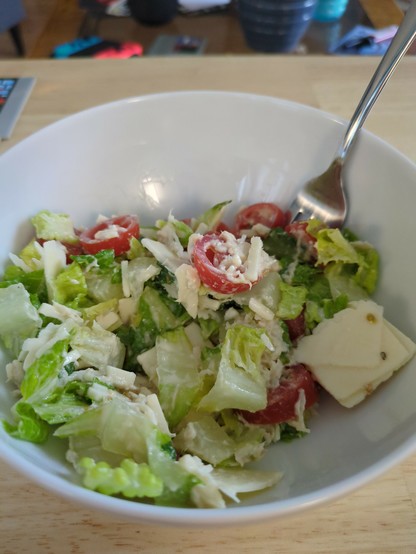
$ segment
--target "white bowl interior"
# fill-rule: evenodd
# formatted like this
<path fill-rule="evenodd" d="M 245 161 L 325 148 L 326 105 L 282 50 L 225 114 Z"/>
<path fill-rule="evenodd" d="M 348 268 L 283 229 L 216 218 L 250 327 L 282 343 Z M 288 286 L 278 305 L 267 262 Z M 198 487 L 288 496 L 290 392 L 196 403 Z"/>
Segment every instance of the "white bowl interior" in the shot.
<path fill-rule="evenodd" d="M 15 251 L 27 242 L 32 229 L 27 220 L 41 208 L 70 213 L 78 225 L 91 225 L 98 214 L 138 213 L 145 224 L 172 211 L 179 218 L 197 214 L 216 202 L 228 199 L 234 200 L 230 215 L 241 205 L 261 201 L 275 201 L 286 207 L 298 186 L 327 167 L 343 134 L 344 122 L 312 108 L 271 98 L 240 94 L 213 92 L 191 92 L 158 95 L 127 100 L 99 107 L 65 119 L 28 138 L 0 158 L 1 234 L 0 264 L 4 267 L 10 251 Z M 108 497 L 82 489 L 64 458 L 64 445 L 57 440 L 41 447 L 12 439 L 0 428 L 0 456 L 31 478 L 63 495 L 112 513 L 150 522 L 196 524 L 238 523 L 291 513 L 337 497 L 376 477 L 415 450 L 416 406 L 413 400 L 416 389 L 416 361 L 413 361 L 360 406 L 351 410 L 342 408 L 329 398 L 323 398 L 318 415 L 310 421 L 311 434 L 304 439 L 272 447 L 260 466 L 284 471 L 284 479 L 278 486 L 224 510 L 186 510 L 156 507 Z M 411 338 L 416 339 L 416 267 L 412 254 L 414 206 L 416 202 L 416 166 L 385 143 L 363 130 L 346 172 L 350 202 L 349 226 L 379 249 L 382 257 L 381 280 L 376 299 L 385 306 L 385 316 Z M 0 386 L 0 418 L 8 418 L 14 400 L 2 370 Z M 2 353 L 0 367 L 6 364 Z"/>

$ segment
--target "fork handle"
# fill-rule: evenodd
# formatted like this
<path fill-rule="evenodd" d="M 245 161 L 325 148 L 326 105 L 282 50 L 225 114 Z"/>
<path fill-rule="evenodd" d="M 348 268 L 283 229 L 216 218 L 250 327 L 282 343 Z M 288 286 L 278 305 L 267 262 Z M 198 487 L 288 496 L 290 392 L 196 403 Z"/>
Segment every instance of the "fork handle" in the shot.
<path fill-rule="evenodd" d="M 383 88 L 393 73 L 396 67 L 412 43 L 416 35 L 416 0 L 413 0 L 406 13 L 388 49 L 381 60 L 351 119 L 336 157 L 343 163 L 360 129 Z"/>

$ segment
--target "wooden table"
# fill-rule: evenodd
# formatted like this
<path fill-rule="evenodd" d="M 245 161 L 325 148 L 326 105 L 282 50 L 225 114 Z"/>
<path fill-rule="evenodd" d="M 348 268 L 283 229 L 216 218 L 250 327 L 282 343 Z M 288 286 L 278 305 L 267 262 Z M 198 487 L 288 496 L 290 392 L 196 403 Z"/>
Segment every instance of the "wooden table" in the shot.
<path fill-rule="evenodd" d="M 112 554 L 137 553 L 258 553 L 335 554 L 339 553 L 410 554 L 416 552 L 416 455 L 372 483 L 336 502 L 286 519 L 236 527 L 213 529 L 162 528 L 119 520 L 84 508 L 46 492 L 0 461 L 0 550 L 1 554 L 86 553 Z M 37 84 L 10 141 L 0 143 L 0 153 L 37 130 L 71 113 L 102 103 L 130 96 L 171 90 L 216 89 L 265 94 L 298 101 L 349 118 L 378 62 L 375 58 L 349 58 L 282 56 L 263 56 L 237 57 L 225 56 L 216 58 L 155 58 L 120 61 L 97 61 L 89 60 L 0 62 L 0 76 L 36 76 Z M 403 61 L 367 121 L 366 127 L 416 161 L 416 59 L 412 56 Z"/>

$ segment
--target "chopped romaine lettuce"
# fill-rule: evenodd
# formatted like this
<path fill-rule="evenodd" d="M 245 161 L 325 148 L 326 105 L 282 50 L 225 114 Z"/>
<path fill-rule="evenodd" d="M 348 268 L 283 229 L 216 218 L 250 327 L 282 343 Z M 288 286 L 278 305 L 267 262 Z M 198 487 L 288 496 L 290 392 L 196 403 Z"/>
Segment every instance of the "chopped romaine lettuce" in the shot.
<path fill-rule="evenodd" d="M 11 424 L 7 421 L 3 421 L 4 429 L 13 437 L 22 440 L 24 440 L 35 443 L 42 443 L 46 441 L 50 433 L 50 426 L 37 415 L 32 406 L 28 403 L 20 400 L 13 408 L 12 412 L 16 420 L 16 424 Z"/>
<path fill-rule="evenodd" d="M 79 240 L 74 230 L 73 224 L 70 217 L 66 214 L 59 214 L 51 212 L 47 210 L 43 210 L 33 217 L 31 221 L 35 228 L 37 238 L 45 240 L 56 240 L 69 243 L 77 243 Z"/>
<path fill-rule="evenodd" d="M 199 373 L 199 359 L 183 328 L 178 328 L 157 337 L 156 341 L 157 381 L 161 406 L 172 429 L 180 422 L 190 409 L 201 387 L 202 379 Z"/>
<path fill-rule="evenodd" d="M 145 497 L 152 498 L 160 496 L 163 490 L 163 481 L 151 472 L 148 465 L 143 463 L 139 464 L 132 460 L 127 458 L 122 461 L 119 467 L 113 468 L 107 463 L 103 461 L 97 462 L 91 458 L 82 458 L 79 463 L 80 470 L 83 474 L 83 482 L 86 487 L 104 494 L 109 495 L 120 494 L 127 498 L 141 498 Z"/>
<path fill-rule="evenodd" d="M 138 302 L 137 314 L 133 325 L 123 326 L 117 330 L 117 335 L 126 347 L 127 351 L 126 367 L 129 369 L 134 369 L 138 367 L 137 356 L 155 345 L 157 337 L 165 331 L 174 329 L 184 324 L 188 321 L 189 317 L 180 305 L 168 300 L 160 291 L 150 286 L 146 286 Z"/>
<path fill-rule="evenodd" d="M 217 226 L 222 220 L 225 209 L 230 203 L 232 201 L 227 201 L 216 204 L 212 207 L 206 211 L 198 217 L 192 221 L 192 227 L 195 231 L 199 232 L 202 225 L 204 228 L 204 232 L 214 230 Z"/>
<path fill-rule="evenodd" d="M 113 333 L 104 329 L 96 323 L 92 328 L 84 326 L 76 328 L 73 336 L 71 339 L 71 347 L 79 353 L 80 357 L 79 363 L 85 367 L 92 366 L 100 369 L 109 366 L 122 367 L 125 355 L 125 347 L 117 336 Z"/>
<path fill-rule="evenodd" d="M 0 288 L 0 335 L 5 345 L 14 355 L 18 355 L 25 339 L 34 336 L 41 326 L 42 321 L 36 309 L 32 303 L 29 294 L 21 282 L 4 288 Z"/>
<path fill-rule="evenodd" d="M 260 359 L 266 347 L 262 336 L 268 336 L 263 328 L 254 328 L 242 325 L 237 325 L 227 330 L 224 341 L 221 347 L 221 358 L 219 364 L 217 377 L 214 385 L 207 395 L 203 397 L 199 405 L 200 409 L 212 412 L 219 411 L 227 408 L 244 409 L 252 412 L 265 408 L 267 401 L 266 383 L 260 369 Z"/>
<path fill-rule="evenodd" d="M 326 266 L 325 272 L 334 271 L 339 274 L 346 275 L 349 280 L 356 284 L 369 294 L 373 293 L 378 279 L 378 272 L 379 258 L 378 254 L 374 248 L 366 243 L 358 241 L 350 242 L 343 235 L 339 229 L 324 229 L 318 232 L 316 245 L 318 256 L 317 264 L 322 264 Z"/>
<path fill-rule="evenodd" d="M 198 456 L 214 466 L 230 458 L 234 455 L 235 447 L 234 441 L 227 434 L 224 427 L 220 426 L 214 418 L 210 415 L 203 415 L 194 420 L 188 422 L 180 431 L 174 440 L 175 448 L 182 452 L 186 452 Z"/>
<path fill-rule="evenodd" d="M 54 296 L 54 300 L 59 303 L 76 309 L 82 306 L 85 302 L 88 290 L 84 274 L 80 266 L 76 263 L 72 263 L 58 274 L 53 282 Z"/>
<path fill-rule="evenodd" d="M 303 309 L 307 296 L 307 289 L 303 286 L 293 286 L 281 281 L 279 286 L 281 295 L 279 304 L 277 310 L 277 316 L 284 320 L 294 319 L 300 315 Z"/>

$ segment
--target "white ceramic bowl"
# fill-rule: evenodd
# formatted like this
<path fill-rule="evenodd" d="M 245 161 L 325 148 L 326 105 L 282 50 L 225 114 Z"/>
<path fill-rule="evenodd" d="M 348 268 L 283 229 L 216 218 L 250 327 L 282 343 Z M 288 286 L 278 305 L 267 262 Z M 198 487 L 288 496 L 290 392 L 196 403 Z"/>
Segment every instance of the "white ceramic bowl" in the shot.
<path fill-rule="evenodd" d="M 287 206 L 296 188 L 312 175 L 320 173 L 328 164 L 344 131 L 344 121 L 311 108 L 271 98 L 232 93 L 190 92 L 135 98 L 102 106 L 65 119 L 28 138 L 0 158 L 1 203 L 0 212 L 0 266 L 5 264 L 9 253 L 24 245 L 32 233 L 27 219 L 41 209 L 67 211 L 79 225 L 93 224 L 98 213 L 112 214 L 136 211 L 148 223 L 172 210 L 178 218 L 196 214 L 216 202 L 234 198 L 234 206 L 260 201 L 274 201 Z M 323 398 L 318 415 L 310 421 L 311 435 L 291 443 L 274 445 L 259 466 L 284 471 L 284 479 L 277 487 L 224 510 L 202 510 L 158 507 L 104 496 L 79 487 L 72 469 L 64 462 L 64 446 L 57 440 L 40 447 L 12 439 L 0 428 L 0 454 L 9 464 L 48 489 L 85 505 L 117 515 L 148 522 L 193 525 L 235 524 L 286 515 L 335 499 L 374 479 L 416 450 L 416 364 L 415 360 L 360 406 L 351 410 L 343 409 L 329 398 Z M 416 167 L 392 147 L 363 131 L 346 173 L 351 207 L 348 225 L 380 250 L 382 257 L 381 280 L 376 299 L 385 306 L 386 317 L 412 338 L 416 339 L 416 269 L 413 252 Z M 13 399 L 3 371 L 5 356 L 1 357 L 0 418 L 8 418 Z"/>

